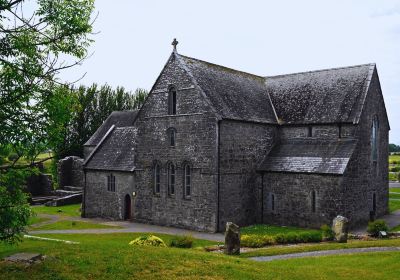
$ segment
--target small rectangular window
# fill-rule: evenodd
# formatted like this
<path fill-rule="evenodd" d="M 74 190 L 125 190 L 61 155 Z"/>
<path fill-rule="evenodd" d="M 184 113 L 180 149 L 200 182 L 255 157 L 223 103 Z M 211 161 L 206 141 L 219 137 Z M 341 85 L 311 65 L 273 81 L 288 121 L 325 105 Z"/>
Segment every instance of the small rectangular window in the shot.
<path fill-rule="evenodd" d="M 107 190 L 111 192 L 115 192 L 115 176 L 111 174 L 107 176 Z"/>
<path fill-rule="evenodd" d="M 308 137 L 312 137 L 312 126 L 309 126 L 308 129 Z"/>
<path fill-rule="evenodd" d="M 273 194 L 271 194 L 271 211 L 275 211 L 275 195 Z"/>

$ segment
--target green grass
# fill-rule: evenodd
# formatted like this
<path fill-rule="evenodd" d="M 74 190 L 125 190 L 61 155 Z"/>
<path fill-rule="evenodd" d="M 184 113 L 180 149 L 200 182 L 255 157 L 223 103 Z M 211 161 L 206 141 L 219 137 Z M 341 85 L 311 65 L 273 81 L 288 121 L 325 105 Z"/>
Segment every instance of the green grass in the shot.
<path fill-rule="evenodd" d="M 49 218 L 43 217 L 33 216 L 29 218 L 28 225 L 31 225 L 40 223 L 50 220 Z"/>
<path fill-rule="evenodd" d="M 391 231 L 395 232 L 400 231 L 400 225 L 397 226 L 391 229 Z"/>
<path fill-rule="evenodd" d="M 373 247 L 400 246 L 400 239 L 385 239 L 387 240 L 365 241 L 353 240 L 349 240 L 348 243 L 344 243 L 328 242 L 316 244 L 302 244 L 287 246 L 273 246 L 259 249 L 241 254 L 240 257 L 268 256 L 283 254 L 297 253 L 314 251 L 329 250 L 341 249 L 356 248 Z"/>
<path fill-rule="evenodd" d="M 44 225 L 37 227 L 31 228 L 31 230 L 60 230 L 81 229 L 95 229 L 120 228 L 122 227 L 116 226 L 112 226 L 100 224 L 86 222 L 76 221 L 65 220 L 61 220 L 54 223 Z"/>
<path fill-rule="evenodd" d="M 281 233 L 293 233 L 312 232 L 321 232 L 318 230 L 312 229 L 308 229 L 293 227 L 276 226 L 270 225 L 259 224 L 241 228 L 241 234 L 244 235 L 265 235 L 274 236 Z"/>
<path fill-rule="evenodd" d="M 31 280 L 40 279 L 145 279 L 292 279 L 360 279 L 364 280 L 373 279 L 396 279 L 400 273 L 400 253 L 396 252 L 386 253 L 373 253 L 275 261 L 268 263 L 261 263 L 246 259 L 205 252 L 201 250 L 189 249 L 129 246 L 127 243 L 141 234 L 104 234 L 100 235 L 45 235 L 49 237 L 82 242 L 77 245 L 70 245 L 56 242 L 32 240 L 26 240 L 18 246 L 0 245 L 0 258 L 16 252 L 38 252 L 48 256 L 43 263 L 33 265 L 29 267 L 0 261 L 1 279 L 27 279 Z M 194 240 L 194 246 L 207 246 L 215 243 L 203 240 Z M 173 236 L 159 234 L 168 244 Z"/>
<path fill-rule="evenodd" d="M 80 212 L 79 210 L 81 206 L 81 204 L 74 204 L 72 205 L 60 206 L 56 207 L 46 206 L 40 206 L 32 207 L 33 211 L 37 214 L 44 214 L 57 215 L 66 216 L 79 217 L 81 213 Z M 61 210 L 61 212 L 58 211 Z"/>
<path fill-rule="evenodd" d="M 395 192 L 400 194 L 400 188 L 389 188 L 389 192 Z"/>
<path fill-rule="evenodd" d="M 389 181 L 397 181 L 398 179 L 398 173 L 389 172 Z"/>
<path fill-rule="evenodd" d="M 392 161 L 399 162 L 400 162 L 400 155 L 389 155 L 389 163 L 391 164 L 394 162 Z"/>
<path fill-rule="evenodd" d="M 400 201 L 398 200 L 389 200 L 389 212 L 391 213 L 395 211 L 400 209 Z"/>
<path fill-rule="evenodd" d="M 400 199 L 400 193 L 396 192 L 397 193 L 390 193 L 389 195 L 389 199 Z"/>

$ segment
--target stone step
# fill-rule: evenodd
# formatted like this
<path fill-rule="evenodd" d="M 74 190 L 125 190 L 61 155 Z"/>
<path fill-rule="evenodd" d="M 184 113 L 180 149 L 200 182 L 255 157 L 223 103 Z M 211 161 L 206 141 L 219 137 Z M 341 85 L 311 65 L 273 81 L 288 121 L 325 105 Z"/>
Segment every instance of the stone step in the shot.
<path fill-rule="evenodd" d="M 76 191 L 60 190 L 56 190 L 54 193 L 58 196 L 65 196 L 77 194 L 81 194 L 82 193 L 81 189 L 80 191 Z"/>
<path fill-rule="evenodd" d="M 32 205 L 42 205 L 49 201 L 50 201 L 57 198 L 57 196 L 41 196 L 39 197 L 32 197 L 30 203 Z"/>
<path fill-rule="evenodd" d="M 83 191 L 82 187 L 70 186 L 64 186 L 60 188 L 60 190 L 73 191 L 80 192 L 78 191 Z"/>
<path fill-rule="evenodd" d="M 82 201 L 82 193 L 76 193 L 78 194 L 73 194 L 62 197 L 57 198 L 47 202 L 45 205 L 48 206 L 60 206 L 74 204 L 81 203 Z"/>

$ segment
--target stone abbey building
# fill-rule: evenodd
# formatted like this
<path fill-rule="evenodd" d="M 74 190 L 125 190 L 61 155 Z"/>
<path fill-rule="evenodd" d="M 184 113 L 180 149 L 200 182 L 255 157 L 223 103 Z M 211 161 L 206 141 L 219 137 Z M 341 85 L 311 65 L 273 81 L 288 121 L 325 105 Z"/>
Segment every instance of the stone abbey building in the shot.
<path fill-rule="evenodd" d="M 268 77 L 253 75 L 178 54 L 175 48 L 139 111 L 113 112 L 85 145 L 85 181 L 83 211 L 84 217 L 101 217 L 120 219 L 206 231 L 221 231 L 228 220 L 242 226 L 258 223 L 312 227 L 328 224 L 339 214 L 349 218 L 352 227 L 388 212 L 388 137 L 389 125 L 377 71 L 375 64 L 369 64 Z"/>

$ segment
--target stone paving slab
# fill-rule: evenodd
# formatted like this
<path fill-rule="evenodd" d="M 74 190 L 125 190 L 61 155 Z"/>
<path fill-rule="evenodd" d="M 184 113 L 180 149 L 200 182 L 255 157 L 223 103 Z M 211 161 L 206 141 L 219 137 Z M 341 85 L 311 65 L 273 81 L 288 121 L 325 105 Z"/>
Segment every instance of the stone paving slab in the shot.
<path fill-rule="evenodd" d="M 310 257 L 314 257 L 334 255 L 338 255 L 351 254 L 359 253 L 382 252 L 389 252 L 400 251 L 400 247 L 372 247 L 368 248 L 363 248 L 343 249 L 331 250 L 317 251 L 298 253 L 280 255 L 256 257 L 248 258 L 253 260 L 263 262 L 267 262 L 275 260 L 281 260 L 297 258 Z"/>
<path fill-rule="evenodd" d="M 5 261 L 17 262 L 21 262 L 28 263 L 34 262 L 42 259 L 42 255 L 37 253 L 18 253 L 4 258 Z"/>

